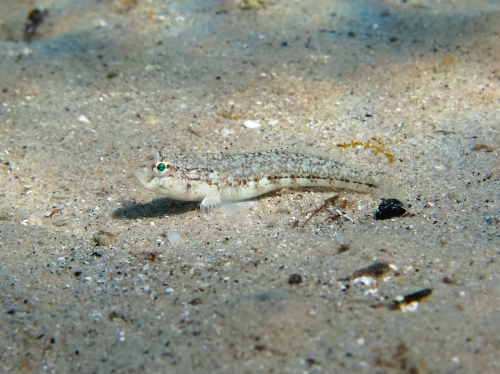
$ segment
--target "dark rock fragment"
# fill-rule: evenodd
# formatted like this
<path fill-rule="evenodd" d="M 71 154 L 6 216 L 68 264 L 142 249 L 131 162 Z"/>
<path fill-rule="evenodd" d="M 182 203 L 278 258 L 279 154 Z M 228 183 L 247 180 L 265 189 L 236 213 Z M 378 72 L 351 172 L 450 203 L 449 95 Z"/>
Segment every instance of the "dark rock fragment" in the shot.
<path fill-rule="evenodd" d="M 292 285 L 293 284 L 300 284 L 302 281 L 302 276 L 300 274 L 296 273 L 289 275 L 288 283 Z"/>
<path fill-rule="evenodd" d="M 394 217 L 398 217 L 404 214 L 407 211 L 403 207 L 403 203 L 396 199 L 390 198 L 382 201 L 379 205 L 375 214 L 375 219 L 380 220 L 389 219 Z"/>
<path fill-rule="evenodd" d="M 351 276 L 351 279 L 355 279 L 364 276 L 376 278 L 380 277 L 391 269 L 388 263 L 384 262 L 375 262 L 373 264 L 361 269 L 359 269 L 353 272 Z"/>

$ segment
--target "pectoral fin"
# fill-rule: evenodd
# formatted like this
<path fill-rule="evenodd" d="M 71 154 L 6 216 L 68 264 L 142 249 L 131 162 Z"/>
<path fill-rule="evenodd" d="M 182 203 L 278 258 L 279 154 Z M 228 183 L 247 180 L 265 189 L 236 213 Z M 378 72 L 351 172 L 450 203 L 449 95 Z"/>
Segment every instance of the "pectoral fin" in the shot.
<path fill-rule="evenodd" d="M 209 213 L 213 211 L 222 207 L 221 194 L 217 191 L 211 191 L 202 201 L 200 205 L 200 208 L 203 213 Z"/>

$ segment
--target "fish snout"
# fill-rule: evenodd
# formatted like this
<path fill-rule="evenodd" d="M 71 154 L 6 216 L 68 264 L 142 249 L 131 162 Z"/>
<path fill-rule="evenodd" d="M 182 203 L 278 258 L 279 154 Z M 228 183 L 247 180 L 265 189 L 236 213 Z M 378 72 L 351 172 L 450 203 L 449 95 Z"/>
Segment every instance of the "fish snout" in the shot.
<path fill-rule="evenodd" d="M 140 183 L 142 185 L 147 188 L 148 188 L 149 184 L 154 176 L 151 170 L 150 166 L 143 164 L 134 170 L 133 174 Z"/>

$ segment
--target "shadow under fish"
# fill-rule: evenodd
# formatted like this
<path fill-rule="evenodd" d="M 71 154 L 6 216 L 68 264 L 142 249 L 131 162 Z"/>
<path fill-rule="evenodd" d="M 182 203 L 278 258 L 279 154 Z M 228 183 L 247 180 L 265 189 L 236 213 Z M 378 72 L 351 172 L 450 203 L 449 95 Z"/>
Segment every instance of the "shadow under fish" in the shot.
<path fill-rule="evenodd" d="M 131 201 L 114 211 L 112 217 L 116 219 L 138 219 L 145 218 L 162 217 L 166 215 L 173 215 L 186 213 L 186 212 L 198 209 L 198 204 L 195 202 L 190 202 L 174 200 L 169 198 L 159 198 L 147 203 L 140 203 L 133 201 Z"/>

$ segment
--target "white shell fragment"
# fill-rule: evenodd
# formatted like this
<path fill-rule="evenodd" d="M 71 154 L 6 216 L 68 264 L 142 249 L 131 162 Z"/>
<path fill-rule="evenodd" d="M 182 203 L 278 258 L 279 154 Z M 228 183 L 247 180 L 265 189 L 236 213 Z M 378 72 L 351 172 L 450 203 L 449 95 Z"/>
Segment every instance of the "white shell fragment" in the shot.
<path fill-rule="evenodd" d="M 411 312 L 416 312 L 419 306 L 419 302 L 417 301 L 412 302 L 407 304 L 403 304 L 405 303 L 399 305 L 400 310 L 404 313 Z"/>
<path fill-rule="evenodd" d="M 262 126 L 256 121 L 250 120 L 246 120 L 243 125 L 247 128 L 258 128 Z"/>
<path fill-rule="evenodd" d="M 366 276 L 363 276 L 356 278 L 352 281 L 354 285 L 359 285 L 361 284 L 369 287 L 372 283 L 374 280 L 374 278 Z"/>
<path fill-rule="evenodd" d="M 90 123 L 89 119 L 85 116 L 84 115 L 80 115 L 78 118 L 79 121 L 85 123 L 90 124 Z"/>

